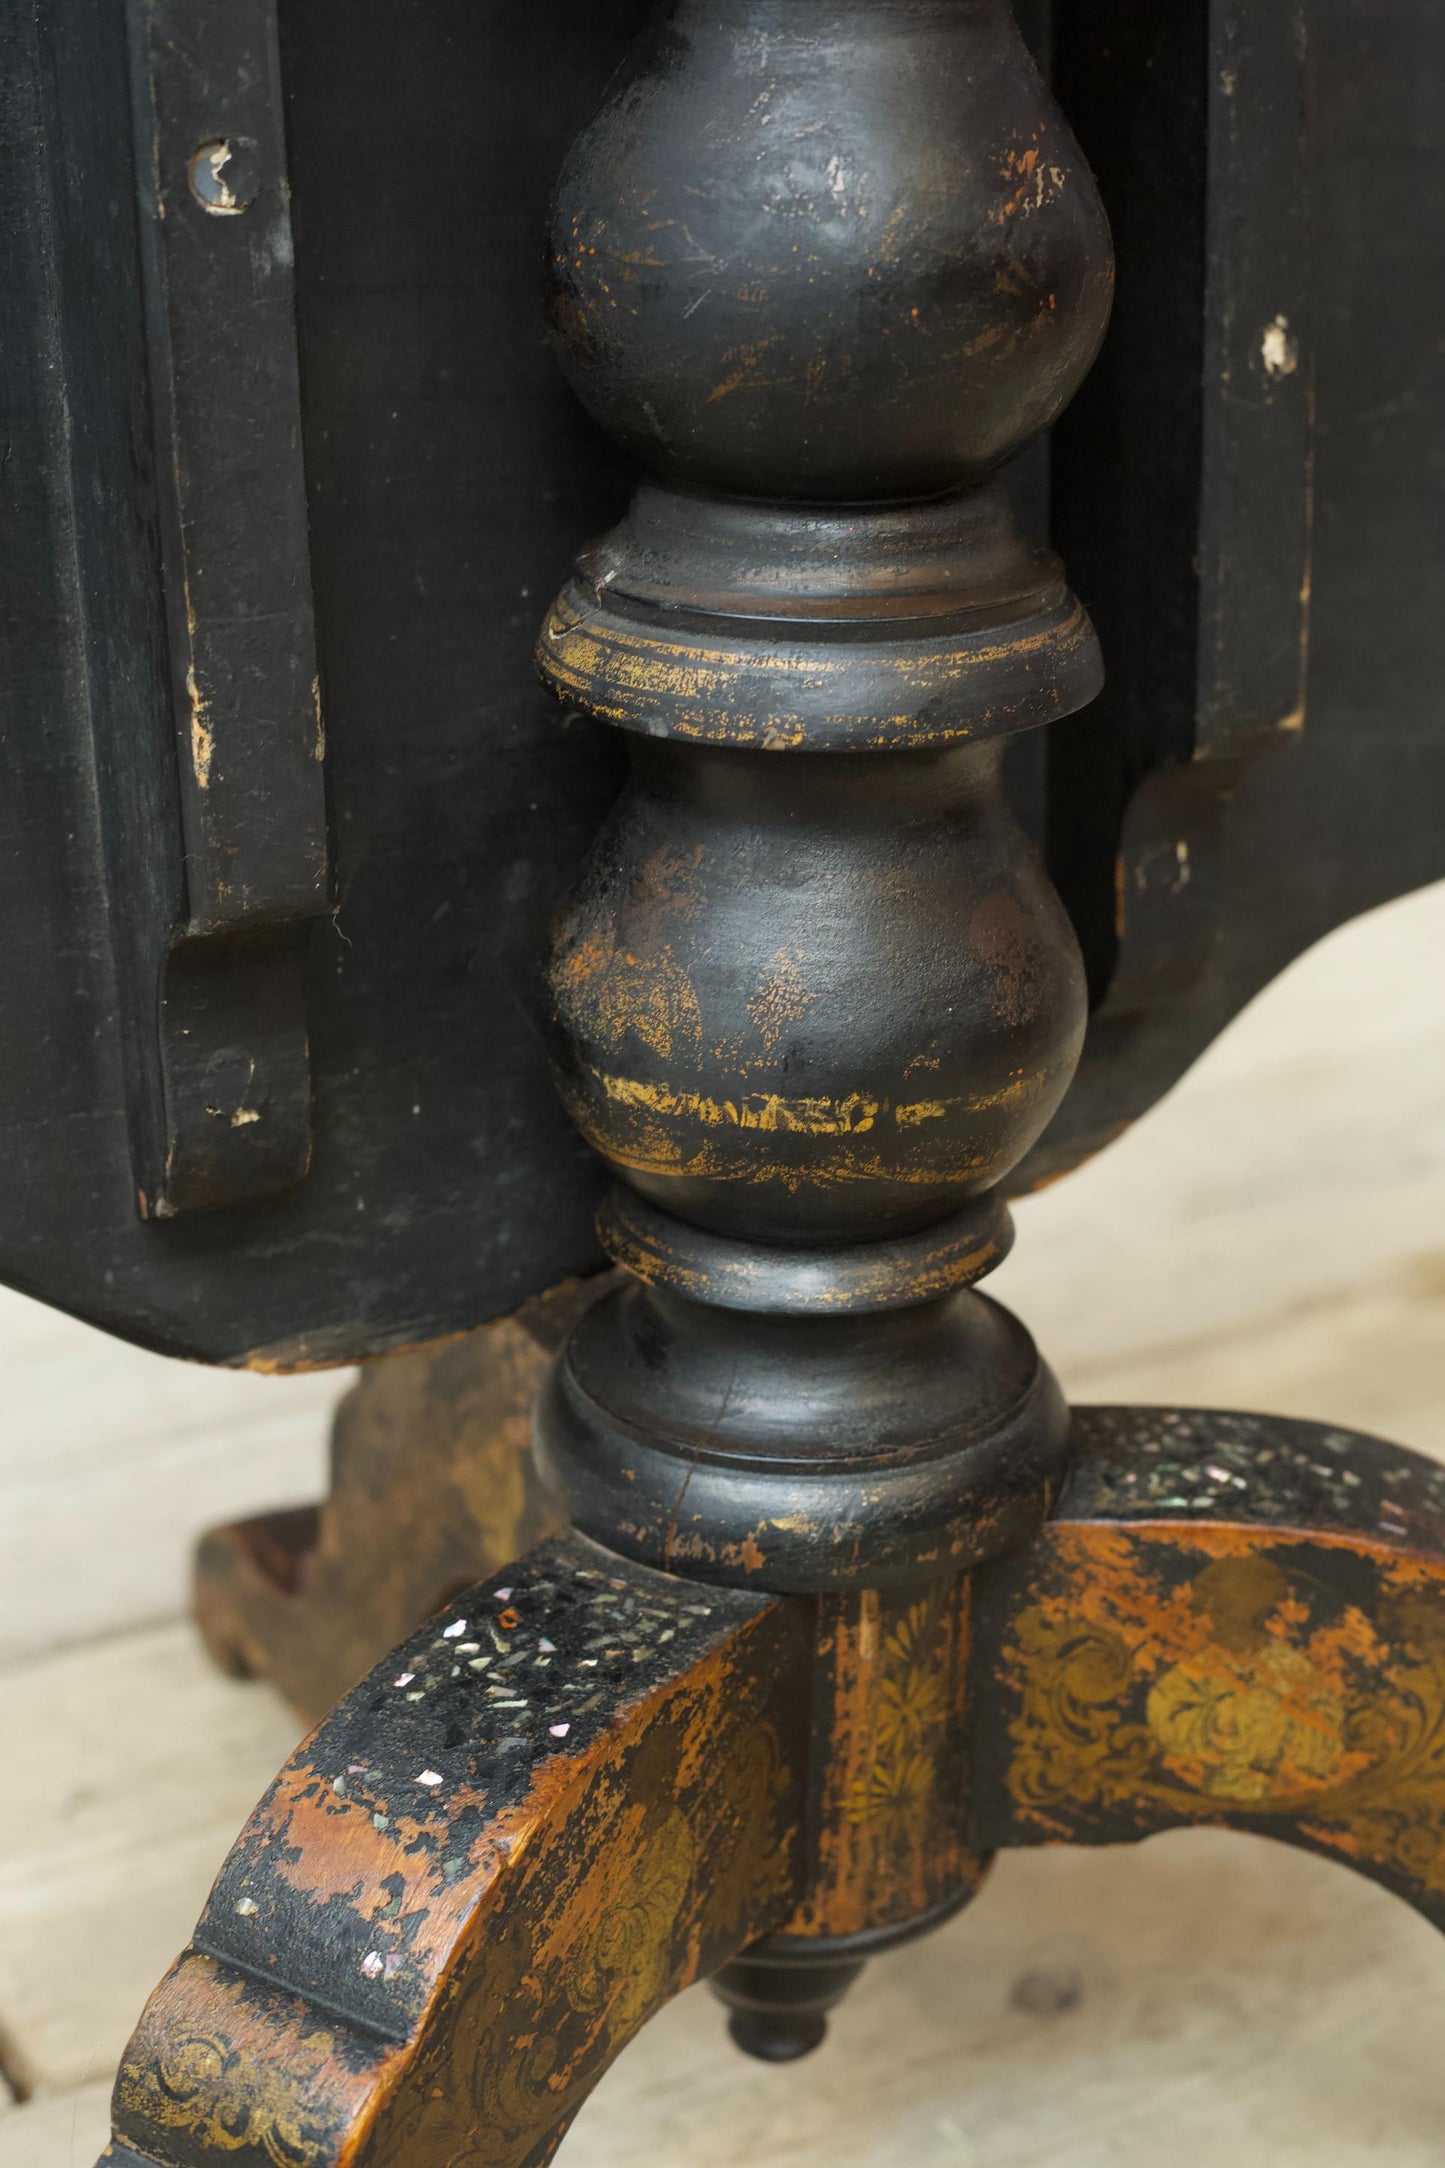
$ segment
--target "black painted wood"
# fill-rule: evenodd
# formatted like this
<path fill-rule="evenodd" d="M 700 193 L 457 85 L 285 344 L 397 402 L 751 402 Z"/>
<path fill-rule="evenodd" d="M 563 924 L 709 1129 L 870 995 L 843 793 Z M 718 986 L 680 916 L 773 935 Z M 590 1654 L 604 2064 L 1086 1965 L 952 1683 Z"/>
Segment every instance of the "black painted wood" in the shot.
<path fill-rule="evenodd" d="M 551 1094 L 528 1006 L 550 908 L 615 789 L 615 761 L 584 726 L 559 725 L 531 667 L 536 612 L 582 536 L 621 508 L 624 479 L 548 363 L 536 266 L 548 192 L 561 150 L 605 79 L 640 10 L 619 0 L 577 24 L 554 7 L 523 15 L 411 0 L 282 8 L 314 596 L 325 703 L 336 911 L 309 940 L 304 961 L 316 1142 L 307 1180 L 274 1203 L 144 1224 L 128 1151 L 137 1077 L 155 1072 L 154 1009 L 135 995 L 165 936 L 186 926 L 159 540 L 161 486 L 145 350 L 139 219 L 121 0 L 31 1 L 6 13 L 6 613 L 3 663 L 7 775 L 0 894 L 9 936 L 0 960 L 0 1114 L 8 1141 L 0 1179 L 0 1273 L 17 1285 L 148 1344 L 218 1360 L 337 1361 L 474 1322 L 593 1262 L 596 1177 Z M 263 524 L 245 521 L 244 548 L 261 564 L 272 544 Z M 124 837 L 123 861 L 106 867 L 103 834 Z M 171 991 L 195 1028 L 191 980 Z M 239 235 L 246 218 L 203 223 Z"/>
<path fill-rule="evenodd" d="M 566 159 L 551 222 L 553 315 L 559 358 L 591 409 L 650 469 L 620 526 L 585 552 L 541 629 L 540 663 L 561 696 L 629 734 L 630 778 L 557 924 L 548 977 L 558 1081 L 570 1112 L 622 1185 L 603 1230 L 633 1279 L 602 1296 L 575 1326 L 538 1410 L 539 1463 L 577 1526 L 627 1556 L 722 1582 L 803 1593 L 931 1581 L 1020 1543 L 1046 1513 L 1067 1437 L 1059 1392 L 1021 1326 L 971 1288 L 1003 1253 L 993 1192 L 1040 1134 L 1066 1091 L 1084 1033 L 1084 971 L 1071 927 L 1003 797 L 1001 742 L 1087 705 L 1101 682 L 1097 642 L 1056 558 L 1024 542 L 993 472 L 1054 420 L 1098 353 L 1113 290 L 1109 232 L 1092 178 L 1001 0 L 965 13 L 936 0 L 896 17 L 844 0 L 795 18 L 764 0 L 678 0 L 656 15 Z"/>
<path fill-rule="evenodd" d="M 1438 808 L 1445 803 L 1445 623 L 1426 595 L 1445 553 L 1445 373 L 1430 299 L 1445 252 L 1445 203 L 1430 181 L 1445 107 L 1445 16 L 1436 4 L 1384 14 L 1347 0 L 1301 10 L 1222 0 L 1159 12 L 1132 0 L 1088 0 L 1057 15 L 1055 84 L 1100 178 L 1119 249 L 1119 304 L 1100 362 L 1053 442 L 1054 531 L 1101 631 L 1110 681 L 1090 716 L 1051 735 L 1048 858 L 1081 936 L 1094 1004 L 1085 1056 L 1071 1095 L 1019 1179 L 1046 1180 L 1103 1146 L 1159 1098 L 1269 979 L 1335 925 L 1445 874 Z M 1306 612 L 1297 609 L 1300 514 L 1306 489 L 1313 509 Z M 1302 456 L 1300 407 L 1314 409 L 1307 462 Z M 1302 716 L 1297 710 L 1300 626 L 1305 634 Z"/>
<path fill-rule="evenodd" d="M 263 1198 L 304 1178 L 311 1154 L 310 1082 L 302 971 L 306 935 L 329 906 L 324 744 L 310 577 L 294 303 L 294 258 L 275 0 L 198 11 L 189 0 L 131 3 L 128 12 L 135 199 L 156 494 L 158 575 L 165 605 L 175 775 L 135 769 L 135 714 L 106 700 L 103 640 L 125 640 L 125 622 L 94 623 L 105 589 L 91 567 L 79 583 L 100 774 L 100 814 L 112 926 L 128 919 L 147 800 L 180 804 L 158 835 L 184 899 L 181 922 L 142 922 L 117 988 L 120 1005 L 137 1016 L 131 1054 L 161 1073 L 128 1079 L 138 1207 L 149 1218 Z M 67 335 L 78 373 L 86 332 L 77 319 Z"/>
<path fill-rule="evenodd" d="M 145 1343 L 218 1360 L 337 1360 L 472 1322 L 599 1258 L 589 1223 L 599 1178 L 548 1097 L 528 992 L 546 922 L 616 788 L 609 752 L 580 724 L 559 724 L 531 682 L 531 621 L 580 541 L 616 518 L 628 479 L 545 358 L 535 262 L 555 163 L 643 15 L 642 0 L 487 12 L 444 0 L 282 6 L 313 585 L 329 737 L 329 823 L 339 914 L 309 938 L 305 967 L 316 1152 L 309 1177 L 284 1200 L 157 1228 L 137 1217 L 132 1135 L 162 1129 L 146 961 L 184 923 L 156 477 L 121 0 L 25 0 L 4 17 L 4 623 L 0 646 L 7 788 L 0 816 L 2 1163 L 0 1275 Z M 1119 230 L 1125 299 L 1094 379 L 1052 459 L 1055 526 L 1106 639 L 1112 686 L 1091 717 L 1053 730 L 1046 807 L 1039 736 L 1006 764 L 1011 791 L 1049 855 L 1081 939 L 1096 1010 L 1080 1078 L 1019 1181 L 1074 1163 L 1158 1097 L 1258 987 L 1330 924 L 1442 872 L 1444 635 L 1431 584 L 1444 542 L 1438 467 L 1445 394 L 1430 301 L 1445 225 L 1433 174 L 1445 77 L 1445 25 L 1435 4 L 1381 16 L 1347 0 L 1310 10 L 1308 158 L 1290 163 L 1301 103 L 1287 15 L 1232 0 L 1157 15 L 1130 0 L 1089 0 L 1055 25 L 1029 8 Z M 1243 293 L 1252 352 L 1298 285 L 1298 183 L 1307 167 L 1309 253 L 1296 366 L 1273 390 L 1295 398 L 1312 364 L 1317 405 L 1313 622 L 1304 733 L 1262 760 L 1187 761 L 1234 706 L 1228 686 L 1208 713 L 1197 695 L 1195 553 L 1297 521 L 1299 494 L 1262 460 L 1237 473 L 1229 533 L 1201 494 L 1208 286 Z M 1244 69 L 1227 194 L 1210 183 L 1229 68 Z M 1044 462 L 1037 452 L 1017 491 L 1041 532 Z M 1240 607 L 1268 592 L 1288 618 L 1288 582 L 1259 583 L 1252 560 Z M 1084 439 L 1102 412 L 1118 457 L 1090 462 Z M 1270 649 L 1267 617 L 1224 657 Z M 1134 910 L 1117 940 L 1118 867 Z"/>

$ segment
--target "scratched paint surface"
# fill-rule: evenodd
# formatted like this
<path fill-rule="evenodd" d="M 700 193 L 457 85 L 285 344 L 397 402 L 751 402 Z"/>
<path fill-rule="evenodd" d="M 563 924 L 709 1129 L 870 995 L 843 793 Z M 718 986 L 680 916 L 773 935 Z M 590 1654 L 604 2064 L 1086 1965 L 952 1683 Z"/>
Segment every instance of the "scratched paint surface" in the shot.
<path fill-rule="evenodd" d="M 904 28 L 829 5 L 794 23 L 760 8 L 711 9 L 683 0 L 644 39 L 563 171 L 552 231 L 554 317 L 570 376 L 605 426 L 650 465 L 704 486 L 817 501 L 925 497 L 976 479 L 1055 411 L 1097 347 L 1110 305 L 1107 236 L 1094 184 L 1064 121 L 1048 102 L 1007 10 L 973 11 L 962 32 L 953 6 L 912 6 Z"/>
<path fill-rule="evenodd" d="M 1005 811 L 993 749 L 878 759 L 835 776 L 764 754 L 703 754 L 671 744 L 646 748 L 557 927 L 549 978 L 558 1079 L 568 1111 L 597 1151 L 657 1203 L 692 1221 L 775 1240 L 880 1237 L 955 1208 L 994 1184 L 1043 1129 L 1071 1074 L 1084 1028 L 1083 977 L 1068 922 Z"/>
<path fill-rule="evenodd" d="M 899 639 L 895 628 L 878 631 L 874 644 L 830 652 L 820 639 L 787 647 L 776 641 L 667 640 L 622 618 L 622 597 L 609 597 L 606 610 L 581 589 L 569 589 L 547 620 L 538 650 L 546 673 L 561 694 L 605 722 L 688 740 L 778 751 L 812 748 L 882 749 L 985 739 L 1017 727 L 1021 719 L 1043 721 L 1064 710 L 1057 686 L 1092 655 L 1094 633 L 1083 609 L 1065 594 L 1004 630 L 995 619 L 983 631 L 964 626 L 950 636 Z"/>
<path fill-rule="evenodd" d="M 188 1949 L 148 2006 L 116 2084 L 116 2132 L 135 2150 L 184 2167 L 223 2155 L 238 2168 L 443 2168 L 533 2168 L 550 2158 L 572 2115 L 612 2057 L 660 2001 L 786 1915 L 794 1887 L 800 1783 L 788 1760 L 807 1665 L 786 1613 L 766 1600 L 694 1588 L 617 1562 L 576 1537 L 544 1546 L 502 1580 L 479 1586 L 428 1624 L 333 1713 L 289 1764 L 235 1846 Z"/>

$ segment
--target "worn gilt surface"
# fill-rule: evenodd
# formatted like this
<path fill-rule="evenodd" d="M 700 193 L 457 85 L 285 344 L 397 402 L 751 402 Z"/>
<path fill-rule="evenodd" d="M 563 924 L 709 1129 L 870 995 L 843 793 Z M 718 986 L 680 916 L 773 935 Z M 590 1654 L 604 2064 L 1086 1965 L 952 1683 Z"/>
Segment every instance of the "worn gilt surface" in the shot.
<path fill-rule="evenodd" d="M 790 1614 L 763 1598 L 693 1589 L 569 1540 L 543 1547 L 499 1584 L 481 1584 L 434 1619 L 332 1714 L 286 1768 L 237 1844 L 187 1951 L 147 2008 L 117 2080 L 116 2130 L 140 2157 L 181 2164 L 224 2158 L 243 2168 L 537 2168 L 602 2070 L 658 2003 L 787 1915 L 795 1893 L 807 1663 Z"/>
<path fill-rule="evenodd" d="M 800 1936 L 847 1936 L 917 1918 L 973 1891 L 981 1880 L 985 1865 L 967 1845 L 963 1720 L 969 1632 L 969 1584 L 963 1579 L 910 1590 L 826 1599 L 820 1607 L 817 1700 L 820 1732 L 815 1817 L 817 1836 L 816 1877 L 787 1928 Z"/>
<path fill-rule="evenodd" d="M 1439 1546 L 1445 1475 L 1414 1455 L 1322 1426 L 1139 1410 L 1084 1413 L 1085 1456 L 1058 1519 L 1022 1559 L 988 1570 L 980 1598 L 982 1666 L 974 1717 L 990 1842 L 1118 1841 L 1179 1823 L 1217 1821 L 1261 1830 L 1330 1853 L 1387 1883 L 1445 1925 L 1445 1551 Z"/>

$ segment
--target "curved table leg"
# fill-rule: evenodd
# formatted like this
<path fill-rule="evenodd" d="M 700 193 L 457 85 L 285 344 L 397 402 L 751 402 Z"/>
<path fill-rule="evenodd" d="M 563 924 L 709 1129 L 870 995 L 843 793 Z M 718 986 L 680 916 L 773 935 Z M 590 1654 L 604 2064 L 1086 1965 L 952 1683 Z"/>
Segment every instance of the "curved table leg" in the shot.
<path fill-rule="evenodd" d="M 1076 1413 L 1078 1456 L 1054 1520 L 1023 1553 L 976 1576 L 972 1706 L 976 1841 L 985 1847 L 1130 1841 L 1169 1827 L 1210 1822 L 1259 1832 L 1324 1853 L 1373 1877 L 1445 1927 L 1445 1470 L 1399 1447 L 1322 1425 L 1242 1415 L 1142 1409 L 1091 1409 Z"/>
<path fill-rule="evenodd" d="M 107 2163 L 187 2168 L 540 2168 L 614 2054 L 664 2000 L 788 1917 L 798 1892 L 812 1650 L 805 1607 L 689 1584 L 620 1562 L 576 1536 L 552 1542 L 442 1611 L 331 1713 L 283 1771 L 231 1853 L 188 1948 L 151 1999 L 121 2066 Z"/>

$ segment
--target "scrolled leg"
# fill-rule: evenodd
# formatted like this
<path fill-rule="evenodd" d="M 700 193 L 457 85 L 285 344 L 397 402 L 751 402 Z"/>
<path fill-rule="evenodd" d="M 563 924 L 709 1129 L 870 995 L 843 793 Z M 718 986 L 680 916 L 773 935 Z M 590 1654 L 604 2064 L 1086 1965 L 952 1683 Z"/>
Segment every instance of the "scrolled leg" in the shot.
<path fill-rule="evenodd" d="M 762 1596 L 690 1585 L 619 1561 L 580 1538 L 562 1538 L 469 1592 L 422 1628 L 326 1718 L 278 1778 L 229 1856 L 189 1946 L 153 1996 L 125 2056 L 116 2086 L 110 2167 L 200 2168 L 540 2168 L 608 2063 L 660 2003 L 787 1918 L 797 1898 L 811 1654 L 805 1612 Z"/>
<path fill-rule="evenodd" d="M 1126 1842 L 1174 1826 L 1211 1823 L 1260 1832 L 1331 1856 L 1389 1887 L 1445 1927 L 1445 1470 L 1401 1448 L 1324 1425 L 1243 1415 L 1143 1409 L 1084 1409 L 1075 1414 L 1078 1457 L 1056 1517 L 1021 1555 L 981 1570 L 975 1584 L 972 1716 L 976 1840 L 989 1846 Z"/>

